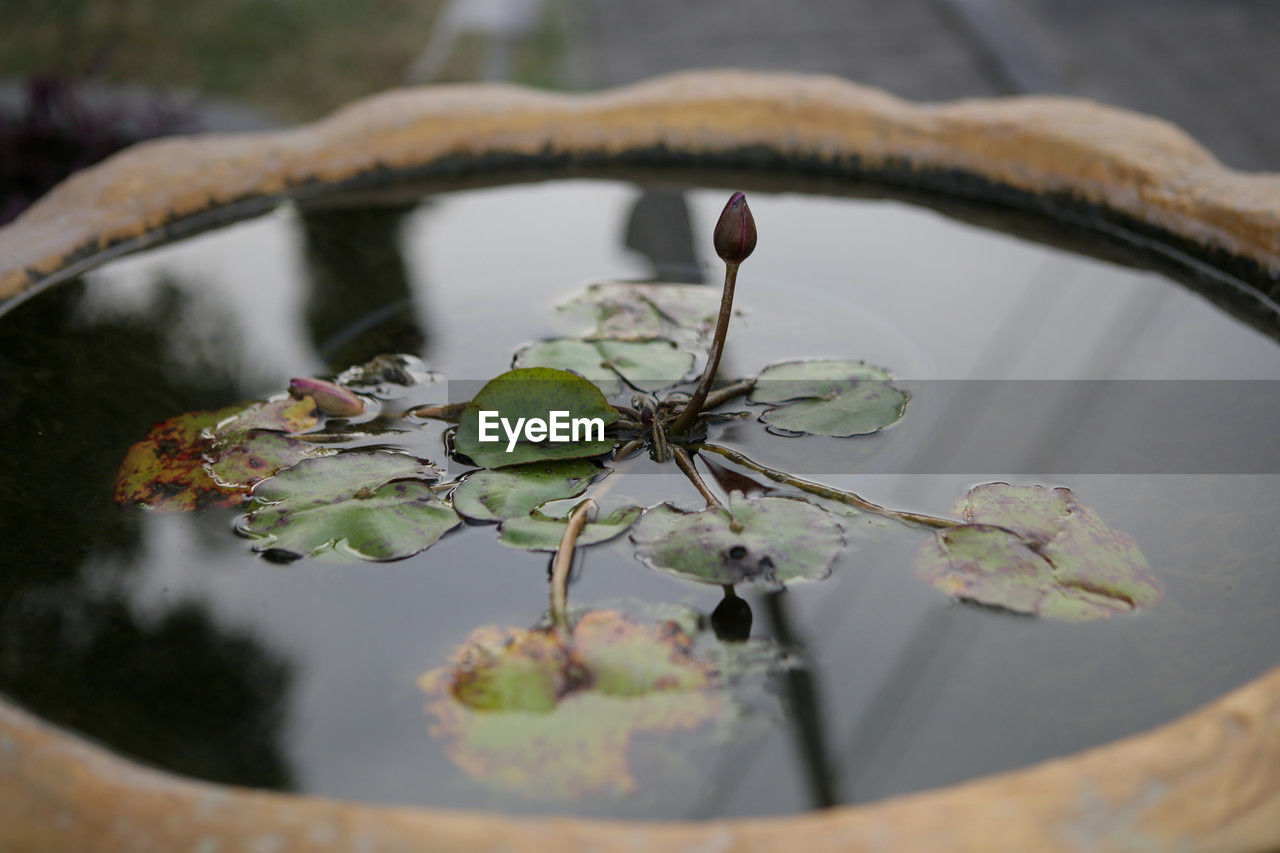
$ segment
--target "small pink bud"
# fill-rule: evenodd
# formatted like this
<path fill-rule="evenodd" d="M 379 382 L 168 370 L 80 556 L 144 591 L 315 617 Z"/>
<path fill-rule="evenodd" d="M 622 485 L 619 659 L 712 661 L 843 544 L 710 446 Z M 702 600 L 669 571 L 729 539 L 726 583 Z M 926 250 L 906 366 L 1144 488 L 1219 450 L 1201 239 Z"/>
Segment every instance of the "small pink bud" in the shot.
<path fill-rule="evenodd" d="M 296 398 L 311 396 L 315 402 L 317 407 L 323 414 L 338 417 L 352 417 L 362 414 L 366 406 L 361 398 L 346 388 L 331 382 L 313 378 L 295 378 L 290 380 L 289 389 L 290 395 Z"/>
<path fill-rule="evenodd" d="M 747 203 L 745 195 L 741 192 L 734 192 L 722 212 L 713 233 L 713 243 L 718 256 L 727 264 L 736 265 L 742 263 L 753 251 L 757 242 L 757 233 L 755 223 Z"/>

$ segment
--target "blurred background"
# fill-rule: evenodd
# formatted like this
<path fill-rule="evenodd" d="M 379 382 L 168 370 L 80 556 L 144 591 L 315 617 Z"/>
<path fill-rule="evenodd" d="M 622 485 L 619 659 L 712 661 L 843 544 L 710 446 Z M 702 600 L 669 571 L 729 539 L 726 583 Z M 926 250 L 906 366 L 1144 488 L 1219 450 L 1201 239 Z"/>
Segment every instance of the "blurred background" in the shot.
<path fill-rule="evenodd" d="M 587 90 L 616 85 L 679 69 L 732 66 L 835 74 L 919 100 L 1045 92 L 1078 95 L 1168 118 L 1188 130 L 1231 166 L 1252 170 L 1280 168 L 1280 3 L 1264 0 L 750 0 L 284 0 L 224 0 L 176 5 L 164 0 L 0 0 L 0 222 L 5 222 L 64 175 L 140 138 L 200 130 L 233 131 L 283 125 L 318 117 L 361 95 L 408 83 L 498 80 L 561 90 Z"/>

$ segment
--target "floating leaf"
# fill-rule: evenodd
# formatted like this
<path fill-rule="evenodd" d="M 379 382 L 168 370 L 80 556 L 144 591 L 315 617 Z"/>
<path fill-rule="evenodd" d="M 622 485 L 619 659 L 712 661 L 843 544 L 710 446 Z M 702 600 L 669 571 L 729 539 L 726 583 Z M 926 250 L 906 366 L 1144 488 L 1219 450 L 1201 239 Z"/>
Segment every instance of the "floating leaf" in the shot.
<path fill-rule="evenodd" d="M 114 500 L 123 505 L 142 505 L 157 511 L 188 511 L 200 506 L 233 506 L 243 501 L 245 490 L 221 486 L 211 477 L 205 467 L 204 451 L 211 442 L 209 431 L 213 426 L 243 410 L 241 405 L 215 411 L 190 413 L 166 420 L 153 426 L 144 439 L 131 446 L 120 467 L 115 485 Z"/>
<path fill-rule="evenodd" d="M 573 627 L 571 643 L 564 644 L 552 629 L 477 628 L 455 653 L 450 664 L 422 675 L 418 684 L 433 699 L 427 710 L 435 717 L 430 734 L 443 740 L 449 759 L 469 776 L 501 789 L 546 798 L 573 799 L 591 795 L 628 795 L 638 791 L 629 756 L 633 740 L 640 734 L 664 735 L 697 728 L 721 716 L 727 707 L 712 667 L 695 656 L 693 638 L 674 621 L 641 625 L 612 610 L 585 613 Z"/>
<path fill-rule="evenodd" d="M 236 530 L 255 541 L 255 550 L 276 550 L 298 555 L 314 555 L 331 549 L 369 560 L 390 560 L 410 556 L 430 546 L 461 521 L 451 507 L 437 499 L 427 484 L 441 473 L 431 463 L 404 454 L 373 450 L 355 450 L 303 461 L 258 484 L 252 495 L 265 504 L 246 515 Z"/>
<path fill-rule="evenodd" d="M 255 429 L 216 442 L 211 455 L 214 459 L 205 467 L 219 485 L 240 490 L 248 490 L 261 481 L 308 458 L 329 452 L 308 442 L 277 432 Z"/>
<path fill-rule="evenodd" d="M 598 388 L 582 377 L 563 370 L 537 367 L 511 370 L 491 380 L 480 391 L 462 413 L 455 439 L 455 447 L 481 467 L 496 468 L 542 461 L 585 458 L 606 453 L 615 443 L 610 439 L 586 441 L 528 441 L 522 428 L 514 448 L 508 453 L 508 436 L 501 426 L 490 431 L 497 441 L 481 442 L 479 431 L 480 411 L 495 412 L 495 417 L 506 418 L 514 428 L 520 419 L 540 419 L 545 425 L 553 412 L 565 412 L 568 419 L 600 419 L 606 426 L 617 420 L 619 414 L 607 402 Z"/>
<path fill-rule="evenodd" d="M 321 423 L 321 415 L 311 397 L 305 395 L 298 398 L 289 397 L 250 404 L 246 407 L 237 407 L 238 411 L 216 424 L 211 431 L 214 438 L 223 437 L 235 432 L 257 429 L 273 430 L 293 434 L 305 433 L 316 428 Z"/>
<path fill-rule="evenodd" d="M 365 364 L 352 367 L 344 371 L 336 378 L 339 384 L 360 390 L 363 393 L 382 399 L 401 397 L 406 389 L 431 379 L 437 379 L 438 375 L 427 369 L 420 359 L 415 356 L 406 354 L 380 354 Z"/>
<path fill-rule="evenodd" d="M 825 578 L 844 543 L 842 528 L 826 511 L 803 500 L 780 497 L 745 498 L 735 493 L 731 495 L 729 508 L 713 507 L 697 512 L 685 512 L 665 504 L 647 510 L 630 533 L 638 557 L 649 567 L 696 580 L 718 584 L 735 584 L 744 580 L 776 583 Z"/>
<path fill-rule="evenodd" d="M 601 468 L 586 459 L 559 462 L 545 462 L 494 470 L 481 470 L 467 476 L 453 491 L 452 500 L 455 509 L 465 517 L 481 520 L 497 520 L 526 516 L 537 507 L 549 501 L 575 497 L 583 493 L 594 478 L 601 473 Z"/>
<path fill-rule="evenodd" d="M 510 547 L 528 550 L 553 552 L 557 550 L 567 524 L 567 518 L 551 516 L 535 510 L 531 515 L 518 518 L 511 518 L 503 522 L 500 529 L 500 543 Z M 615 511 L 600 519 L 585 523 L 578 536 L 577 545 L 582 546 L 600 543 L 614 538 L 627 530 L 641 514 L 642 507 L 630 506 Z"/>
<path fill-rule="evenodd" d="M 763 421 L 777 428 L 795 432 L 838 437 L 870 434 L 894 423 L 903 416 L 910 395 L 888 383 L 892 376 L 882 369 L 851 361 L 794 361 L 773 365 L 762 372 L 750 396 L 751 402 L 785 404 L 768 410 L 761 416 Z"/>
<path fill-rule="evenodd" d="M 280 448 L 261 431 L 303 432 L 318 426 L 320 418 L 311 398 L 287 399 L 234 405 L 217 410 L 189 413 L 155 424 L 145 438 L 130 448 L 118 472 L 114 494 L 115 502 L 124 505 L 142 505 L 156 511 L 188 511 L 199 507 L 239 505 L 246 497 L 250 486 L 289 463 L 275 457 Z M 235 469 L 239 461 L 252 468 L 250 459 L 256 452 L 251 449 L 239 450 L 238 444 L 249 439 L 265 453 L 258 456 L 263 474 Z M 229 455 L 235 457 L 211 476 L 210 468 Z M 275 450 L 265 451 L 267 443 L 272 443 Z"/>
<path fill-rule="evenodd" d="M 462 523 L 453 509 L 438 499 L 427 484 L 415 479 L 389 483 L 329 502 L 296 503 L 284 501 L 256 510 L 249 514 L 238 529 L 244 535 L 256 539 L 255 550 L 270 550 L 305 556 L 332 550 L 362 559 L 382 561 L 400 559 L 417 553 L 437 542 L 442 535 Z"/>
<path fill-rule="evenodd" d="M 514 363 L 517 367 L 548 367 L 574 371 L 593 382 L 607 396 L 618 395 L 623 389 L 622 380 L 643 391 L 657 391 L 672 387 L 682 381 L 691 372 L 696 356 L 669 340 L 626 341 L 561 338 L 534 343 L 516 352 Z"/>
<path fill-rule="evenodd" d="M 995 482 L 975 487 L 956 510 L 967 523 L 938 533 L 918 551 L 913 568 L 923 579 L 953 597 L 1023 613 L 1068 620 L 1096 619 L 1149 606 L 1162 597 L 1162 588 L 1132 537 L 1109 528 L 1092 511 L 1078 503 L 1068 489 L 1047 490 L 1040 486 L 1022 487 Z"/>
<path fill-rule="evenodd" d="M 558 311 L 594 324 L 586 333 L 585 337 L 635 341 L 671 337 L 681 340 L 694 340 L 707 336 L 714 328 L 719 309 L 720 293 L 718 289 L 704 286 L 661 283 L 632 283 L 607 281 L 594 283 L 557 305 Z"/>

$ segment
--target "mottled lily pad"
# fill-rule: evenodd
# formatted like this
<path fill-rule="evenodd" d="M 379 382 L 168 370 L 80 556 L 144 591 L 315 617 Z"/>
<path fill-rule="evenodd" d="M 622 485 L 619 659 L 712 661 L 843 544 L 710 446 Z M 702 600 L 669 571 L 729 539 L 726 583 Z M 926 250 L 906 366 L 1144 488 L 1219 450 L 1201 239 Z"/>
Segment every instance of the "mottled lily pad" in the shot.
<path fill-rule="evenodd" d="M 1069 489 L 1049 490 L 1039 486 L 1024 487 L 995 483 L 976 486 L 956 509 L 967 524 L 939 532 L 918 551 L 913 568 L 924 580 L 953 597 L 1021 613 L 1067 620 L 1099 619 L 1152 605 L 1162 597 L 1162 588 L 1134 540 L 1128 534 L 1110 529 L 1092 511 L 1077 502 Z"/>
<path fill-rule="evenodd" d="M 695 580 L 718 584 L 735 584 L 742 581 L 758 581 L 773 585 L 799 580 L 816 580 L 826 577 L 844 542 L 843 530 L 828 512 L 803 500 L 779 497 L 746 498 L 734 493 L 727 508 L 713 507 L 697 512 L 685 512 L 666 504 L 648 509 L 630 532 L 638 557 L 649 567 Z"/>
<path fill-rule="evenodd" d="M 498 520 L 528 516 L 537 507 L 549 501 L 572 498 L 582 494 L 602 469 L 586 459 L 558 462 L 545 462 L 494 470 L 480 470 L 466 477 L 453 491 L 452 500 L 455 510 L 469 518 L 479 520 Z"/>
<path fill-rule="evenodd" d="M 623 380 L 638 390 L 653 392 L 669 388 L 681 382 L 693 369 L 695 354 L 668 340 L 625 341 L 615 340 L 588 340 L 561 338 L 531 344 L 518 351 L 513 361 L 515 367 L 549 367 L 573 371 L 590 380 L 607 396 L 615 396 L 624 390 Z"/>
<path fill-rule="evenodd" d="M 566 645 L 552 629 L 479 628 L 457 649 L 449 665 L 425 673 L 418 684 L 430 696 L 431 734 L 442 740 L 449 759 L 469 776 L 496 788 L 544 799 L 572 800 L 588 796 L 617 796 L 637 793 L 639 783 L 632 771 L 630 750 L 638 735 L 665 735 L 696 729 L 722 716 L 729 704 L 718 687 L 715 669 L 695 655 L 693 638 L 674 621 L 643 625 L 613 611 L 592 611 L 579 618 Z M 647 749 L 677 748 L 663 738 L 646 740 Z"/>
<path fill-rule="evenodd" d="M 212 459 L 206 466 L 208 472 L 220 486 L 243 490 L 250 489 L 259 482 L 308 458 L 324 455 L 332 452 L 316 445 L 282 433 L 256 429 L 234 435 L 216 442 L 210 455 Z"/>
<path fill-rule="evenodd" d="M 279 443 L 263 437 L 263 430 L 293 433 L 314 429 L 321 421 L 313 400 L 308 397 L 233 405 L 217 410 L 189 413 L 155 424 L 144 438 L 129 448 L 118 472 L 114 494 L 115 502 L 124 505 L 141 505 L 156 511 L 186 511 L 202 507 L 240 505 L 253 484 L 284 466 L 291 454 L 279 454 Z M 235 468 L 240 461 L 250 466 L 249 458 L 256 456 L 262 467 L 251 471 Z M 211 468 L 227 455 L 235 457 L 212 474 Z M 239 448 L 242 440 L 255 445 L 251 448 Z M 264 449 L 269 442 L 273 450 Z"/>
<path fill-rule="evenodd" d="M 794 361 L 773 365 L 762 372 L 750 397 L 751 402 L 781 404 L 768 410 L 760 418 L 776 428 L 794 432 L 837 437 L 871 434 L 892 424 L 903 416 L 910 395 L 890 384 L 891 375 L 883 369 L 852 361 Z"/>
<path fill-rule="evenodd" d="M 254 498 L 264 504 L 241 520 L 236 530 L 255 541 L 255 550 L 306 556 L 332 551 L 368 560 L 390 560 L 408 557 L 425 549 L 462 521 L 449 505 L 436 498 L 428 483 L 436 479 L 440 471 L 428 462 L 402 454 L 371 450 L 357 450 L 303 461 L 255 487 Z"/>
<path fill-rule="evenodd" d="M 534 510 L 530 515 L 505 520 L 501 525 L 499 542 L 507 546 L 526 550 L 555 552 L 558 548 L 567 524 L 566 517 L 559 517 Z M 617 510 L 601 518 L 587 522 L 582 528 L 576 541 L 578 547 L 604 542 L 614 538 L 626 531 L 640 517 L 642 507 L 629 506 Z"/>
<path fill-rule="evenodd" d="M 253 403 L 218 422 L 210 431 L 214 438 L 223 437 L 235 432 L 257 429 L 271 430 L 294 434 L 305 433 L 318 427 L 321 422 L 321 416 L 312 397 L 306 395 L 296 398 L 290 397 Z"/>
<path fill-rule="evenodd" d="M 599 389 L 581 376 L 563 370 L 537 367 L 511 370 L 489 381 L 462 412 L 455 439 L 455 448 L 483 468 L 497 468 L 543 461 L 588 458 L 610 451 L 614 443 L 611 439 L 584 441 L 580 432 L 578 441 L 528 441 L 521 430 L 519 439 L 509 453 L 507 434 L 500 426 L 489 432 L 499 440 L 488 442 L 480 441 L 479 423 L 481 411 L 494 412 L 514 425 L 521 419 L 537 418 L 548 422 L 551 412 L 567 412 L 569 419 L 600 419 L 606 426 L 617 420 L 619 414 L 607 402 Z"/>
<path fill-rule="evenodd" d="M 584 331 L 585 337 L 635 341 L 659 338 L 674 338 L 678 340 L 696 340 L 706 337 L 714 328 L 718 314 L 721 294 L 719 289 L 706 286 L 659 283 L 635 283 L 606 281 L 594 283 L 563 301 L 556 307 L 559 312 L 591 324 Z"/>

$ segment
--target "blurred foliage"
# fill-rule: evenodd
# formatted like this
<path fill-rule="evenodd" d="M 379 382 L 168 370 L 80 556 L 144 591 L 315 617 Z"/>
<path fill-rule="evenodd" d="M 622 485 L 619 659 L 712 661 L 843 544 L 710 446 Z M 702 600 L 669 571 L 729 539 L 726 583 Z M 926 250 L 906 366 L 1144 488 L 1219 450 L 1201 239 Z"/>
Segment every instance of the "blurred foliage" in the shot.
<path fill-rule="evenodd" d="M 5 35 L 0 37 L 0 76 L 20 77 L 33 73 L 87 74 L 107 82 L 184 88 L 239 99 L 293 120 L 316 117 L 361 95 L 403 84 L 405 71 L 426 45 L 443 0 L 232 0 L 176 6 L 163 0 L 0 0 Z M 556 82 L 549 57 L 562 49 L 563 37 L 549 16 L 518 47 L 511 68 L 515 80 L 549 86 Z M 442 81 L 476 79 L 480 74 L 485 46 L 481 37 L 460 37 L 441 76 Z"/>

